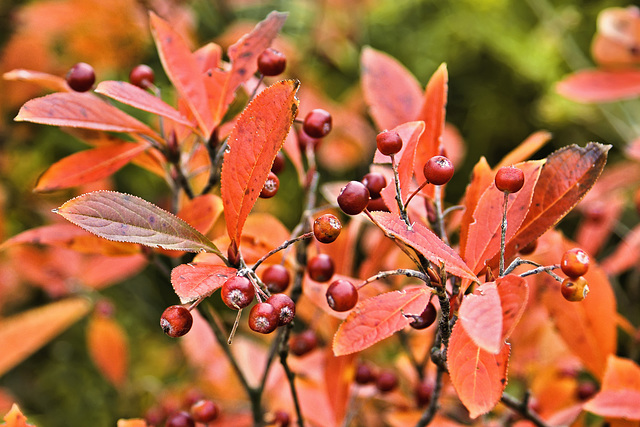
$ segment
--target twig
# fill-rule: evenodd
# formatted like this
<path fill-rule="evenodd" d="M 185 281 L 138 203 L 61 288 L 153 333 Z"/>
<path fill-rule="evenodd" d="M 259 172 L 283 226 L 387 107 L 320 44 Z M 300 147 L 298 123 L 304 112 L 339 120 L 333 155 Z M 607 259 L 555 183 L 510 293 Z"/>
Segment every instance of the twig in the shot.
<path fill-rule="evenodd" d="M 448 245 L 449 244 L 448 237 L 444 225 L 444 216 L 442 210 L 442 186 L 435 186 L 435 196 L 434 201 L 436 212 L 436 232 L 440 237 L 443 242 Z"/>
<path fill-rule="evenodd" d="M 261 258 L 257 261 L 251 269 L 255 272 L 261 263 L 262 263 L 271 256 L 278 252 L 299 241 L 313 237 L 313 232 L 310 231 L 297 237 L 288 240 L 276 248 L 275 248 L 266 254 Z"/>
<path fill-rule="evenodd" d="M 400 216 L 403 221 L 410 227 L 411 225 L 408 218 L 405 205 L 403 204 L 399 179 L 398 166 L 395 161 L 395 157 L 392 153 L 391 157 L 393 174 L 394 174 L 394 180 L 396 192 L 396 196 L 395 196 L 398 207 L 400 212 Z"/>
<path fill-rule="evenodd" d="M 418 278 L 423 281 L 429 286 L 430 281 L 429 277 L 425 274 L 419 271 L 407 269 L 397 269 L 395 270 L 391 270 L 380 272 L 377 274 L 366 279 L 358 288 L 359 289 L 372 282 L 391 276 L 398 275 L 402 275 L 407 277 L 411 277 Z"/>
<path fill-rule="evenodd" d="M 519 401 L 514 397 L 506 393 L 502 393 L 501 402 L 506 406 L 514 410 L 519 413 L 522 417 L 531 422 L 538 427 L 550 427 L 550 425 L 540 418 L 538 414 L 531 410 L 528 404 L 528 392 L 522 402 Z"/>
<path fill-rule="evenodd" d="M 499 276 L 502 277 L 505 273 L 504 263 L 505 249 L 505 245 L 507 225 L 507 214 L 508 200 L 509 194 L 506 190 L 504 193 L 503 212 L 502 220 L 501 225 L 501 238 L 500 251 L 499 272 Z"/>
<path fill-rule="evenodd" d="M 280 362 L 285 372 L 294 404 L 299 427 L 304 427 L 304 421 L 295 384 L 295 373 L 290 368 L 287 361 L 288 353 L 289 349 L 288 344 L 289 331 L 292 329 L 289 324 L 285 330 L 280 343 L 280 351 L 279 349 Z"/>

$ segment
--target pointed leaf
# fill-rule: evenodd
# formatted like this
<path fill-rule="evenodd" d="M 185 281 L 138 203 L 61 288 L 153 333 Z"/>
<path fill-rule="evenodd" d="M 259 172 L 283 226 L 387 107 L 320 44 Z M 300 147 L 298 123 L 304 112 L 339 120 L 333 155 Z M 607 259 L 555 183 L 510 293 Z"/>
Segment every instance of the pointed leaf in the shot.
<path fill-rule="evenodd" d="M 607 365 L 602 384 L 601 391 L 595 395 L 593 399 L 585 403 L 584 410 L 594 413 L 603 417 L 622 418 L 629 420 L 640 420 L 640 386 L 640 367 L 631 360 L 621 358 L 611 355 L 607 360 Z"/>
<path fill-rule="evenodd" d="M 450 274 L 476 282 L 477 278 L 456 252 L 422 224 L 416 223 L 410 228 L 395 214 L 384 212 L 372 212 L 371 216 L 379 227 L 387 234 L 395 238 L 400 240 L 420 253 L 437 266 L 444 264 L 446 271 Z"/>
<path fill-rule="evenodd" d="M 469 411 L 469 415 L 472 419 L 488 412 L 499 402 L 507 383 L 507 371 L 510 348 L 510 344 L 504 344 L 499 354 L 491 354 L 479 348 L 468 335 L 460 323 L 455 323 L 449 343 L 448 355 L 447 359 L 450 377 L 459 398 Z"/>
<path fill-rule="evenodd" d="M 52 191 L 69 188 L 93 182 L 110 176 L 128 163 L 142 152 L 149 148 L 149 144 L 129 143 L 123 143 L 114 145 L 100 147 L 78 152 L 64 158 L 50 166 L 39 178 L 34 191 L 43 192 Z"/>
<path fill-rule="evenodd" d="M 519 276 L 512 274 L 511 274 L 496 279 L 497 289 L 499 294 L 502 311 L 502 341 L 507 340 L 520 320 L 526 308 L 529 295 L 529 288 L 525 279 Z"/>
<path fill-rule="evenodd" d="M 492 354 L 497 354 L 501 351 L 503 342 L 502 337 L 503 323 L 503 316 L 500 298 L 495 282 L 489 282 L 481 285 L 471 294 L 467 295 L 463 300 L 459 310 L 459 319 L 466 332 L 476 345 L 483 350 Z"/>
<path fill-rule="evenodd" d="M 404 316 L 413 314 L 420 315 L 430 300 L 431 293 L 427 287 L 419 287 L 400 291 L 395 291 L 381 294 L 372 298 L 359 302 L 339 328 L 334 337 L 333 350 L 335 355 L 339 356 L 361 351 L 390 336 L 411 323 L 412 319 Z"/>
<path fill-rule="evenodd" d="M 55 211 L 69 221 L 99 236 L 113 241 L 135 243 L 153 247 L 194 252 L 206 251 L 221 254 L 216 246 L 207 238 L 181 219 L 157 206 L 138 197 L 112 191 L 97 191 L 82 195 L 68 201 Z"/>
<path fill-rule="evenodd" d="M 33 425 L 26 422 L 27 420 L 26 416 L 23 415 L 17 404 L 13 403 L 11 408 L 9 412 L 5 415 L 3 419 L 6 423 L 1 425 L 4 427 L 33 427 Z"/>
<path fill-rule="evenodd" d="M 239 244 L 243 226 L 249 213 L 253 207 L 266 180 L 272 164 L 290 129 L 297 112 L 298 102 L 296 95 L 299 85 L 299 81 L 287 80 L 278 82 L 264 90 L 253 99 L 240 116 L 228 139 L 228 149 L 224 155 L 221 177 L 221 191 L 228 234 L 231 240 Z"/>
<path fill-rule="evenodd" d="M 19 81 L 33 83 L 43 88 L 58 92 L 70 91 L 70 89 L 64 78 L 57 75 L 36 71 L 24 69 L 15 69 L 3 74 L 3 79 L 11 81 Z"/>
<path fill-rule="evenodd" d="M 569 76 L 557 84 L 556 90 L 562 95 L 577 102 L 592 103 L 611 102 L 626 99 L 632 99 L 640 96 L 640 71 L 633 69 L 627 69 L 625 70 L 585 70 L 579 71 Z"/>
<path fill-rule="evenodd" d="M 494 175 L 484 156 L 483 156 L 478 163 L 474 166 L 469 184 L 466 190 L 463 204 L 465 209 L 461 220 L 460 231 L 460 240 L 459 245 L 462 259 L 466 258 L 466 251 L 469 229 L 470 224 L 474 221 L 473 214 L 475 211 L 479 200 L 482 195 L 494 180 Z"/>
<path fill-rule="evenodd" d="M 171 281 L 174 289 L 183 304 L 197 299 L 206 297 L 222 286 L 225 281 L 229 278 L 236 275 L 237 270 L 226 266 L 201 263 L 191 263 L 177 266 L 172 270 L 171 277 Z"/>
<path fill-rule="evenodd" d="M 602 262 L 602 268 L 611 276 L 617 275 L 632 267 L 637 266 L 640 258 L 640 225 L 636 225 L 631 231 L 626 234 L 621 242 L 619 242 L 614 252 L 606 257 Z"/>
<path fill-rule="evenodd" d="M 505 156 L 494 168 L 495 171 L 504 166 L 509 166 L 526 161 L 549 141 L 552 137 L 551 133 L 544 131 L 539 131 L 533 133 L 528 137 L 514 149 Z"/>
<path fill-rule="evenodd" d="M 123 328 L 111 318 L 103 315 L 96 314 L 91 317 L 87 326 L 87 345 L 91 358 L 104 377 L 115 386 L 119 387 L 123 385 L 126 379 L 128 368 L 128 344 L 126 338 L 126 334 Z"/>

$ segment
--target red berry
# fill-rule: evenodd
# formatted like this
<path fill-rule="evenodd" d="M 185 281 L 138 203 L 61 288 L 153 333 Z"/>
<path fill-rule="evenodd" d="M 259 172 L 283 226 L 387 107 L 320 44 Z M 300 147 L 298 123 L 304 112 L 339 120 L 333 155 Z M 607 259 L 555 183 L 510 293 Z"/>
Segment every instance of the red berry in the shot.
<path fill-rule="evenodd" d="M 278 151 L 275 158 L 270 171 L 277 175 L 284 169 L 285 165 L 285 159 L 284 154 L 280 151 Z"/>
<path fill-rule="evenodd" d="M 331 214 L 324 214 L 315 219 L 313 226 L 314 237 L 321 243 L 331 243 L 337 239 L 342 229 L 342 225 L 338 218 Z"/>
<path fill-rule="evenodd" d="M 381 371 L 378 375 L 376 381 L 376 387 L 380 392 L 385 393 L 389 392 L 395 389 L 398 385 L 398 378 L 394 372 L 388 371 Z"/>
<path fill-rule="evenodd" d="M 279 264 L 274 264 L 266 267 L 262 274 L 262 281 L 266 286 L 270 293 L 279 293 L 284 292 L 288 288 L 290 281 L 290 276 L 289 272 L 283 265 Z"/>
<path fill-rule="evenodd" d="M 130 83 L 143 89 L 146 89 L 152 86 L 155 80 L 155 77 L 153 69 L 147 65 L 141 64 L 134 67 L 131 71 L 129 75 L 129 81 Z"/>
<path fill-rule="evenodd" d="M 190 410 L 193 417 L 194 421 L 201 423 L 208 423 L 214 421 L 218 416 L 219 412 L 219 408 L 217 404 L 211 400 L 207 400 L 203 399 L 198 401 L 192 405 Z"/>
<path fill-rule="evenodd" d="M 370 198 L 369 191 L 365 185 L 357 181 L 352 181 L 342 188 L 337 200 L 338 203 L 343 212 L 349 215 L 356 215 L 362 212 L 367 207 Z"/>
<path fill-rule="evenodd" d="M 376 380 L 376 375 L 372 368 L 369 365 L 361 363 L 356 368 L 354 379 L 357 384 L 364 385 L 368 384 Z"/>
<path fill-rule="evenodd" d="M 251 304 L 255 296 L 255 289 L 249 278 L 242 276 L 233 276 L 225 281 L 221 289 L 221 296 L 224 303 L 230 308 L 237 310 L 246 307 Z"/>
<path fill-rule="evenodd" d="M 267 421 L 269 426 L 282 427 L 289 427 L 290 423 L 290 417 L 288 413 L 282 410 L 276 410 Z"/>
<path fill-rule="evenodd" d="M 270 171 L 261 191 L 259 195 L 260 198 L 270 198 L 276 195 L 279 187 L 279 180 L 276 174 Z"/>
<path fill-rule="evenodd" d="M 568 301 L 575 302 L 579 302 L 585 299 L 589 291 L 589 288 L 585 278 L 581 276 L 577 278 L 568 278 L 564 279 L 561 285 L 561 292 L 564 298 Z"/>
<path fill-rule="evenodd" d="M 525 246 L 519 249 L 519 253 L 523 255 L 529 255 L 533 253 L 537 248 L 538 242 L 537 238 Z"/>
<path fill-rule="evenodd" d="M 598 387 L 594 382 L 590 381 L 583 381 L 578 384 L 576 391 L 576 396 L 579 400 L 583 401 L 589 399 L 598 392 Z"/>
<path fill-rule="evenodd" d="M 326 136 L 331 131 L 332 125 L 332 117 L 330 113 L 322 109 L 314 109 L 307 114 L 303 122 L 303 132 L 314 138 L 321 138 Z"/>
<path fill-rule="evenodd" d="M 384 130 L 377 135 L 376 138 L 377 147 L 380 152 L 385 155 L 392 155 L 398 153 L 402 149 L 403 143 L 402 139 L 397 131 L 391 130 Z"/>
<path fill-rule="evenodd" d="M 180 337 L 188 333 L 192 326 L 193 322 L 193 317 L 188 309 L 180 305 L 173 305 L 164 310 L 160 320 L 160 324 L 165 334 L 173 338 Z"/>
<path fill-rule="evenodd" d="M 169 416 L 165 424 L 165 427 L 195 427 L 195 422 L 191 415 L 185 411 L 181 411 L 173 414 Z"/>
<path fill-rule="evenodd" d="M 272 305 L 276 309 L 278 316 L 278 326 L 282 326 L 290 323 L 294 319 L 295 315 L 295 309 L 296 307 L 294 302 L 288 295 L 281 293 L 271 295 L 266 302 Z"/>
<path fill-rule="evenodd" d="M 279 51 L 272 48 L 268 48 L 262 52 L 258 58 L 257 62 L 258 64 L 258 70 L 265 76 L 276 76 L 282 73 L 286 66 L 286 56 Z"/>
<path fill-rule="evenodd" d="M 308 273 L 310 278 L 315 281 L 323 283 L 329 281 L 333 275 L 335 270 L 334 264 L 330 256 L 326 254 L 317 254 L 308 261 L 307 266 Z"/>
<path fill-rule="evenodd" d="M 328 305 L 335 311 L 342 312 L 352 309 L 358 303 L 358 295 L 357 290 L 351 282 L 342 278 L 331 283 L 326 292 L 326 297 Z"/>
<path fill-rule="evenodd" d="M 564 252 L 561 262 L 561 269 L 569 278 L 576 278 L 583 275 L 588 271 L 590 262 L 589 257 L 585 251 L 579 248 L 574 248 Z"/>
<path fill-rule="evenodd" d="M 279 321 L 278 312 L 272 305 L 266 302 L 262 302 L 253 306 L 250 312 L 249 319 L 249 326 L 253 331 L 264 334 L 268 334 L 272 332 L 277 328 Z"/>
<path fill-rule="evenodd" d="M 367 208 L 370 211 L 379 211 L 390 212 L 389 208 L 388 207 L 385 203 L 382 197 L 379 197 L 374 199 L 370 199 Z"/>
<path fill-rule="evenodd" d="M 74 65 L 67 73 L 66 78 L 67 83 L 72 90 L 79 92 L 85 92 L 91 89 L 95 81 L 95 73 L 92 66 L 83 62 L 81 62 Z"/>
<path fill-rule="evenodd" d="M 434 156 L 429 159 L 424 166 L 423 169 L 424 174 L 428 182 L 435 185 L 444 185 L 450 180 L 454 173 L 454 167 L 451 161 L 447 157 L 441 156 Z"/>
<path fill-rule="evenodd" d="M 497 188 L 501 191 L 509 193 L 514 193 L 519 191 L 523 187 L 524 183 L 524 173 L 519 169 L 515 167 L 511 166 L 512 167 L 501 167 L 496 174 L 495 179 L 495 184 Z"/>
<path fill-rule="evenodd" d="M 426 406 L 430 403 L 434 388 L 434 386 L 430 383 L 421 382 L 415 387 L 414 391 L 414 395 L 417 407 L 422 407 Z"/>
<path fill-rule="evenodd" d="M 382 190 L 386 187 L 387 183 L 385 176 L 380 173 L 372 172 L 365 175 L 361 182 L 368 188 L 371 199 L 375 199 L 379 198 Z"/>
<path fill-rule="evenodd" d="M 292 336 L 289 343 L 291 353 L 297 356 L 302 356 L 310 352 L 316 348 L 318 344 L 318 340 L 314 330 L 308 329 L 297 335 Z"/>
<path fill-rule="evenodd" d="M 437 315 L 437 311 L 433 303 L 429 302 L 421 314 L 417 316 L 414 316 L 414 320 L 409 324 L 413 328 L 419 330 L 425 329 L 435 322 Z"/>

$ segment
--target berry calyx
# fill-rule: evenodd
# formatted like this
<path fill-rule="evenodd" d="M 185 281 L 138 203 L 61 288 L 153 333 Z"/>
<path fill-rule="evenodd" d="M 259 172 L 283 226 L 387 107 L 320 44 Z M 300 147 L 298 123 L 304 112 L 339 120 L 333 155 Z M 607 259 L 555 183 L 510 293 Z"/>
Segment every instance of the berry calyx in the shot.
<path fill-rule="evenodd" d="M 451 161 L 446 156 L 433 156 L 424 164 L 423 170 L 425 177 L 429 183 L 436 185 L 443 185 L 449 182 L 454 173 L 454 167 Z"/>
<path fill-rule="evenodd" d="M 509 193 L 516 193 L 523 187 L 524 183 L 524 173 L 519 169 L 515 167 L 511 166 L 512 167 L 501 167 L 496 174 L 495 179 L 495 184 L 497 188 L 501 191 Z"/>
<path fill-rule="evenodd" d="M 377 135 L 376 138 L 377 149 L 383 154 L 388 156 L 396 154 L 402 149 L 403 143 L 402 139 L 397 131 L 391 130 L 384 130 Z"/>
<path fill-rule="evenodd" d="M 421 314 L 413 317 L 414 320 L 410 323 L 410 326 L 415 329 L 420 330 L 424 329 L 428 327 L 435 322 L 437 315 L 437 311 L 433 303 L 429 302 Z"/>
<path fill-rule="evenodd" d="M 278 326 L 282 326 L 290 323 L 294 319 L 295 315 L 295 304 L 293 300 L 287 295 L 282 293 L 273 294 L 265 301 L 270 304 L 276 309 L 278 317 Z"/>
<path fill-rule="evenodd" d="M 153 69 L 147 65 L 143 64 L 139 64 L 132 69 L 129 75 L 129 81 L 130 83 L 143 89 L 146 89 L 154 85 L 155 77 Z"/>
<path fill-rule="evenodd" d="M 307 266 L 307 270 L 310 278 L 315 281 L 321 283 L 329 281 L 333 275 L 335 270 L 334 264 L 330 256 L 326 254 L 317 254 L 308 261 Z"/>
<path fill-rule="evenodd" d="M 160 320 L 160 325 L 166 335 L 175 338 L 183 336 L 191 329 L 193 322 L 193 318 L 189 310 L 183 306 L 179 305 L 174 305 L 165 309 Z"/>
<path fill-rule="evenodd" d="M 567 301 L 574 302 L 579 302 L 584 300 L 589 292 L 589 288 L 586 279 L 581 276 L 576 278 L 568 278 L 564 279 L 561 285 L 561 292 L 563 296 Z"/>
<path fill-rule="evenodd" d="M 70 88 L 77 92 L 85 92 L 91 89 L 95 81 L 95 73 L 92 66 L 83 62 L 81 62 L 74 65 L 68 72 L 66 76 L 66 81 Z"/>
<path fill-rule="evenodd" d="M 270 198 L 276 195 L 279 187 L 279 180 L 277 176 L 274 172 L 270 171 L 261 191 L 259 195 L 260 198 Z"/>
<path fill-rule="evenodd" d="M 279 318 L 277 310 L 269 303 L 265 302 L 261 302 L 253 306 L 250 312 L 249 319 L 249 326 L 253 331 L 264 334 L 268 334 L 274 331 L 277 327 L 279 322 Z"/>
<path fill-rule="evenodd" d="M 195 422 L 192 416 L 188 413 L 184 411 L 181 411 L 174 413 L 168 417 L 164 427 L 195 427 Z"/>
<path fill-rule="evenodd" d="M 326 136 L 332 129 L 332 117 L 330 113 L 322 109 L 314 109 L 307 114 L 303 122 L 303 131 L 305 133 L 313 138 L 321 138 Z"/>
<path fill-rule="evenodd" d="M 380 372 L 377 377 L 376 382 L 376 387 L 379 391 L 383 393 L 387 393 L 395 389 L 398 385 L 398 379 L 397 375 L 393 372 L 384 370 Z"/>
<path fill-rule="evenodd" d="M 356 215 L 362 212 L 368 205 L 370 197 L 369 191 L 365 185 L 357 181 L 352 181 L 342 188 L 337 200 L 338 204 L 343 212 L 349 215 Z"/>
<path fill-rule="evenodd" d="M 585 251 L 579 248 L 574 248 L 564 252 L 561 262 L 561 268 L 564 274 L 571 278 L 576 278 L 587 273 L 590 262 L 589 257 Z"/>
<path fill-rule="evenodd" d="M 384 175 L 376 172 L 366 173 L 361 182 L 366 186 L 369 192 L 371 199 L 375 199 L 380 198 L 380 194 L 383 189 L 387 186 L 387 181 Z"/>
<path fill-rule="evenodd" d="M 318 217 L 314 220 L 313 228 L 314 236 L 320 243 L 328 244 L 336 240 L 341 232 L 342 224 L 336 216 L 331 214 L 325 214 Z"/>
<path fill-rule="evenodd" d="M 289 272 L 283 265 L 279 264 L 274 264 L 266 267 L 262 274 L 261 280 L 266 286 L 270 293 L 279 293 L 284 292 L 288 288 L 290 281 L 290 276 Z"/>
<path fill-rule="evenodd" d="M 328 305 L 335 311 L 340 312 L 351 310 L 358 303 L 358 295 L 357 290 L 353 284 L 349 281 L 344 279 L 340 279 L 331 283 L 326 292 L 326 297 Z"/>
<path fill-rule="evenodd" d="M 360 363 L 356 368 L 354 379 L 357 384 L 364 385 L 374 382 L 376 379 L 376 374 L 372 368 L 368 364 Z"/>
<path fill-rule="evenodd" d="M 304 355 L 310 352 L 316 348 L 318 344 L 318 340 L 315 331 L 308 329 L 297 335 L 292 336 L 289 342 L 290 352 L 299 357 Z"/>
<path fill-rule="evenodd" d="M 284 169 L 285 165 L 285 158 L 284 154 L 280 151 L 278 151 L 275 158 L 270 171 L 277 175 Z"/>
<path fill-rule="evenodd" d="M 246 307 L 251 304 L 255 296 L 255 289 L 249 278 L 242 276 L 233 276 L 225 281 L 221 289 L 221 296 L 223 301 L 229 308 L 237 310 Z"/>
<path fill-rule="evenodd" d="M 272 48 L 268 48 L 259 55 L 257 62 L 259 72 L 265 76 L 276 76 L 282 73 L 286 67 L 286 56 L 281 52 Z"/>
<path fill-rule="evenodd" d="M 218 405 L 214 402 L 210 400 L 202 399 L 193 404 L 190 409 L 194 421 L 201 423 L 208 423 L 214 421 L 218 417 L 219 413 L 219 409 Z"/>

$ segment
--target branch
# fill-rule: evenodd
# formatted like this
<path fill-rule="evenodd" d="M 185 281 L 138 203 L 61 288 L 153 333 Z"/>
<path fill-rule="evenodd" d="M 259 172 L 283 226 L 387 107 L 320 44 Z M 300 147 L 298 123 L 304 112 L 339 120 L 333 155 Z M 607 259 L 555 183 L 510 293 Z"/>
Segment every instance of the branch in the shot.
<path fill-rule="evenodd" d="M 538 427 L 550 427 L 550 425 L 540 418 L 538 414 L 531 410 L 528 404 L 529 400 L 529 396 L 528 392 L 526 392 L 522 402 L 518 401 L 516 398 L 504 392 L 501 398 L 501 402 L 506 406 L 514 410 L 519 413 L 522 417 L 531 422 Z"/>

